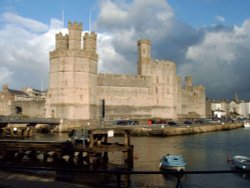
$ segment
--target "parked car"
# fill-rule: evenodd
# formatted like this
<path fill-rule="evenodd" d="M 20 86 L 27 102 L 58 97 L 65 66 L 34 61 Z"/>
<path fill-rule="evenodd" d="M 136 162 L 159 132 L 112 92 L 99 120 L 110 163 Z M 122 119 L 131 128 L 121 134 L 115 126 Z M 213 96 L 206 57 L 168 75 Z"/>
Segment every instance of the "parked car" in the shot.
<path fill-rule="evenodd" d="M 183 124 L 188 125 L 193 124 L 191 121 L 184 121 Z"/>
<path fill-rule="evenodd" d="M 112 123 L 115 125 L 122 125 L 120 126 L 127 125 L 139 125 L 139 121 L 135 120 L 117 120 Z"/>
<path fill-rule="evenodd" d="M 205 124 L 205 120 L 203 119 L 196 119 L 194 122 L 194 123 L 199 124 Z"/>
<path fill-rule="evenodd" d="M 168 124 L 168 125 L 173 126 L 177 125 L 177 123 L 173 121 L 169 121 Z"/>
<path fill-rule="evenodd" d="M 128 124 L 131 125 L 139 125 L 139 121 L 135 120 L 128 120 Z"/>

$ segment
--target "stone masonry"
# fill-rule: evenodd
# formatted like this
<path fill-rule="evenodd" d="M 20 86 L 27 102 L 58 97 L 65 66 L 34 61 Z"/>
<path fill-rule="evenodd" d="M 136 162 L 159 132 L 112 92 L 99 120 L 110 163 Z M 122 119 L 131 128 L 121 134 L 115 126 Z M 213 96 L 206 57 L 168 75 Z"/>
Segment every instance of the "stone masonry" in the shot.
<path fill-rule="evenodd" d="M 46 117 L 52 117 L 76 120 L 95 120 L 99 119 L 100 111 L 100 101 L 105 100 L 105 119 L 138 119 L 157 118 L 172 119 L 192 117 L 205 117 L 205 90 L 204 86 L 192 86 L 192 77 L 185 77 L 186 85 L 182 88 L 181 78 L 176 75 L 176 63 L 164 60 L 154 60 L 151 56 L 151 41 L 145 39 L 138 41 L 138 67 L 137 75 L 109 74 L 101 74 L 97 72 L 98 59 L 98 55 L 96 51 L 96 44 L 97 36 L 94 32 L 84 34 L 82 40 L 82 24 L 68 22 L 68 32 L 65 36 L 60 33 L 56 34 L 56 47 L 50 54 L 50 62 L 49 85 L 46 102 Z M 83 48 L 81 45 L 83 39 Z"/>

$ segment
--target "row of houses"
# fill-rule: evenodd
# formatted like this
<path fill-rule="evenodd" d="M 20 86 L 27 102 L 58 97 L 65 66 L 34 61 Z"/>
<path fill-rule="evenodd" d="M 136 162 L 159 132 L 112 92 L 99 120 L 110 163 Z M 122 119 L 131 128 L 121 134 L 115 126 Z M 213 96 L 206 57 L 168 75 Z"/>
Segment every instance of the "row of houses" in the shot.
<path fill-rule="evenodd" d="M 250 100 L 240 100 L 237 94 L 237 92 L 232 100 L 214 100 L 216 99 L 211 100 L 207 100 L 207 117 L 224 118 L 250 118 Z"/>
<path fill-rule="evenodd" d="M 8 116 L 10 115 L 21 114 L 26 115 L 30 117 L 45 117 L 45 107 L 46 95 L 47 91 L 42 91 L 30 88 L 25 88 L 22 90 L 17 90 L 11 89 L 5 84 L 0 92 L 0 115 Z M 208 118 L 235 118 L 239 117 L 250 118 L 250 100 L 246 101 L 247 100 L 240 100 L 236 93 L 232 100 L 222 100 L 208 99 L 206 105 L 206 112 Z"/>

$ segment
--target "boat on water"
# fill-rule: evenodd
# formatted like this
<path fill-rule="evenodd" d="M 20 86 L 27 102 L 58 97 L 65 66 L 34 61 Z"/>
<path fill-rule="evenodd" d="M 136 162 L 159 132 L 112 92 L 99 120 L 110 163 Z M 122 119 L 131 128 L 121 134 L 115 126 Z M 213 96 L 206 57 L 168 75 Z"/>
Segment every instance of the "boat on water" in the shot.
<path fill-rule="evenodd" d="M 244 124 L 245 129 L 246 128 L 250 128 L 250 121 L 245 121 Z"/>
<path fill-rule="evenodd" d="M 186 166 L 186 163 L 184 159 L 181 155 L 172 155 L 168 154 L 164 156 L 163 156 L 160 161 L 160 165 L 159 166 L 161 170 L 163 170 L 178 171 L 185 170 Z"/>
<path fill-rule="evenodd" d="M 234 156 L 231 161 L 232 164 L 237 168 L 245 170 L 250 170 L 250 157 L 242 156 L 236 155 L 238 156 Z"/>

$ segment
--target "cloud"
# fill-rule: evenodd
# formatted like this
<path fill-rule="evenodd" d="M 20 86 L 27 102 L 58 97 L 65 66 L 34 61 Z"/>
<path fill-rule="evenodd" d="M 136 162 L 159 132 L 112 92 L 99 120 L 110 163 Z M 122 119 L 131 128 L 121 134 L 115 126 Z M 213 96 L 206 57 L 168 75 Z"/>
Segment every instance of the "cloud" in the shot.
<path fill-rule="evenodd" d="M 0 82 L 4 80 L 6 82 L 10 82 L 11 80 L 10 81 L 11 76 L 13 73 L 5 67 L 0 67 Z"/>
<path fill-rule="evenodd" d="M 154 1 L 146 0 L 145 1 L 135 0 L 127 3 L 124 0 L 122 4 L 115 1 L 105 0 L 101 2 L 99 6 L 100 12 L 94 25 L 95 29 L 101 32 L 112 33 L 113 38 L 111 42 L 116 54 L 117 59 L 113 58 L 108 62 L 103 60 L 103 67 L 106 67 L 106 70 L 112 70 L 119 60 L 120 62 L 120 69 L 116 69 L 116 72 L 131 73 L 136 73 L 137 51 L 137 40 L 145 38 L 149 39 L 153 42 L 153 46 L 157 46 L 159 47 L 153 50 L 153 54 L 158 58 L 163 58 L 178 59 L 180 53 L 182 54 L 185 48 L 186 48 L 195 41 L 199 40 L 201 34 L 194 29 L 178 20 L 175 19 L 173 10 L 165 0 L 158 0 Z M 100 56 L 101 59 L 106 57 Z M 186 35 L 182 34 L 186 31 Z M 169 45 L 169 49 L 165 47 Z"/>
<path fill-rule="evenodd" d="M 152 49 L 154 58 L 170 59 L 175 61 L 180 64 L 184 63 L 185 52 L 189 46 L 197 43 L 203 37 L 203 33 L 187 24 L 186 24 L 175 18 L 174 12 L 169 4 L 164 0 L 158 0 L 154 1 L 148 0 L 143 1 L 135 0 L 128 3 L 124 0 L 122 4 L 116 1 L 106 0 L 100 2 L 99 6 L 100 12 L 94 25 L 96 30 L 112 34 L 112 39 L 110 42 L 116 53 L 118 59 L 114 58 L 101 62 L 107 71 L 109 70 L 113 71 L 117 63 L 120 62 L 120 68 L 115 69 L 116 72 L 131 73 L 135 74 L 137 69 L 136 65 L 137 61 L 137 41 L 144 38 L 149 39 L 152 41 L 153 48 Z M 101 54 L 99 58 L 105 58 Z"/>
<path fill-rule="evenodd" d="M 202 42 L 196 44 L 189 47 L 186 53 L 186 57 L 189 62 L 191 62 L 180 68 L 182 72 L 192 74 L 195 78 L 195 80 L 198 80 L 206 85 L 208 94 L 208 96 L 224 98 L 233 97 L 234 92 L 240 93 L 240 97 L 247 99 L 249 96 L 250 87 L 248 82 L 249 76 L 250 67 L 249 65 L 250 59 L 248 54 L 250 49 L 249 45 L 250 39 L 250 35 L 248 34 L 250 30 L 250 20 L 246 20 L 241 26 L 237 27 L 238 26 L 231 27 L 227 29 L 221 29 L 220 31 L 216 29 L 214 31 L 210 30 L 206 33 Z"/>
<path fill-rule="evenodd" d="M 217 15 L 216 17 L 215 15 L 215 19 L 219 22 L 225 22 L 225 18 L 222 16 Z"/>
<path fill-rule="evenodd" d="M 54 48 L 54 40 L 55 34 L 61 29 L 62 23 L 58 20 L 52 18 L 49 25 L 44 24 L 37 21 L 26 18 L 21 17 L 12 13 L 4 13 L 1 18 L 2 22 L 2 26 L 0 29 L 0 44 L 1 52 L 0 50 L 1 61 L 0 74 L 1 72 L 0 80 L 0 84 L 8 83 L 10 88 L 21 89 L 21 88 L 30 86 L 39 89 L 42 81 L 45 86 L 47 86 L 48 81 L 49 51 Z"/>
<path fill-rule="evenodd" d="M 7 12 L 2 15 L 2 19 L 9 24 L 15 25 L 26 29 L 31 31 L 32 32 L 44 32 L 48 30 L 48 26 L 44 24 L 34 20 L 27 18 L 22 17 L 15 14 L 13 13 Z"/>

